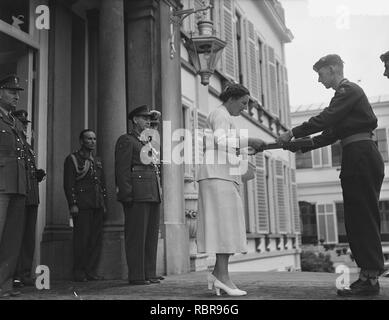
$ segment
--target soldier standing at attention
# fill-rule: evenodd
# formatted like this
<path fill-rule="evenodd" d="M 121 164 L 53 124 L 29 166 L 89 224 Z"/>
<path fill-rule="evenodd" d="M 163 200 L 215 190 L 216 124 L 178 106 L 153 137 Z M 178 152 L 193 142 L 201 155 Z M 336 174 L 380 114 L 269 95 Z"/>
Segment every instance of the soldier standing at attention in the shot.
<path fill-rule="evenodd" d="M 372 137 L 372 132 L 377 126 L 377 119 L 363 90 L 356 84 L 345 79 L 343 75 L 343 62 L 338 55 L 332 54 L 320 59 L 312 68 L 319 74 L 319 80 L 327 89 L 331 88 L 335 90 L 335 94 L 330 103 L 319 115 L 312 117 L 307 121 L 280 136 L 277 141 L 283 143 L 290 141 L 292 137 L 299 138 L 322 131 L 321 135 L 313 137 L 314 147 L 302 149 L 303 152 L 329 145 L 341 139 L 342 153 L 342 160 L 340 177 L 343 194 L 343 200 L 346 232 L 352 253 L 360 270 L 359 279 L 350 285 L 350 288 L 338 289 L 338 296 L 379 295 L 380 288 L 378 280 L 379 275 L 384 271 L 384 262 L 380 234 L 379 196 L 384 176 L 384 163 L 381 155 Z"/>
<path fill-rule="evenodd" d="M 96 270 L 100 255 L 102 246 L 102 241 L 103 221 L 105 217 L 107 207 L 106 202 L 107 198 L 104 173 L 102 163 L 100 159 L 92 155 L 96 147 L 96 136 L 95 132 L 89 129 L 85 129 L 80 133 L 79 137 L 81 148 L 67 157 L 64 164 L 64 189 L 72 219 L 74 224 L 73 235 L 74 266 L 73 270 L 74 280 L 78 282 L 84 282 L 90 280 L 100 280 L 104 279 L 96 274 Z"/>
<path fill-rule="evenodd" d="M 388 78 L 389 78 L 389 51 L 387 51 L 387 52 L 381 55 L 380 58 L 381 60 L 384 64 L 384 69 L 385 67 L 384 74 L 382 74 Z"/>
<path fill-rule="evenodd" d="M 29 123 L 27 110 L 17 110 L 12 113 L 23 125 L 23 137 L 26 148 L 25 161 L 26 159 L 27 187 L 27 192 L 25 206 L 25 220 L 22 244 L 17 268 L 14 279 L 14 287 L 30 286 L 34 285 L 34 278 L 31 273 L 35 248 L 35 235 L 37 215 L 39 203 L 39 188 L 38 183 L 40 183 L 46 175 L 45 171 L 42 169 L 37 169 L 35 155 L 31 145 L 27 141 L 27 128 Z"/>
<path fill-rule="evenodd" d="M 128 119 L 133 123 L 133 130 L 119 137 L 115 149 L 115 171 L 118 201 L 122 203 L 125 216 L 125 246 L 128 270 L 128 280 L 130 285 L 144 285 L 152 283 L 159 283 L 161 278 L 156 276 L 156 264 L 159 227 L 161 194 L 159 170 L 156 162 L 145 163 L 144 159 L 149 159 L 153 152 L 149 147 L 150 141 L 142 137 L 142 133 L 145 129 L 149 129 L 160 115 L 159 111 L 151 110 L 145 105 L 141 105 L 128 114 Z"/>
<path fill-rule="evenodd" d="M 19 100 L 19 91 L 23 90 L 19 84 L 19 78 L 15 75 L 10 75 L 0 80 L 0 297 L 5 297 L 16 296 L 21 293 L 13 289 L 13 278 L 17 265 L 22 239 L 25 214 L 26 177 L 25 149 L 24 142 L 22 136 L 23 127 L 19 120 L 12 116 L 11 112 L 15 110 Z"/>

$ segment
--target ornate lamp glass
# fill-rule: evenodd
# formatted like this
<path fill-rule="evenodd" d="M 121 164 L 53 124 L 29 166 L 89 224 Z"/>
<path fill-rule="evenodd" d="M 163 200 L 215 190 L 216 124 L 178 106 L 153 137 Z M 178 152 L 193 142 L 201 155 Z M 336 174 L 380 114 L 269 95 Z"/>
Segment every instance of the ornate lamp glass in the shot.
<path fill-rule="evenodd" d="M 201 76 L 201 83 L 208 86 L 210 77 L 214 72 L 218 61 L 220 58 L 222 50 L 226 45 L 227 43 L 213 35 L 213 21 L 198 21 L 199 35 L 194 35 L 190 38 L 184 39 L 184 45 L 186 48 L 190 57 L 191 62 L 196 71 Z"/>

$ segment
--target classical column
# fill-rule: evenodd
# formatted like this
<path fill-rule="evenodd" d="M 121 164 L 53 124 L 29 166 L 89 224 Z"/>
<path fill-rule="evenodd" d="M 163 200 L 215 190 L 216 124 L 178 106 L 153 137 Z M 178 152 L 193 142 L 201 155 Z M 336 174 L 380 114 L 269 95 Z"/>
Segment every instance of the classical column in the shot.
<path fill-rule="evenodd" d="M 179 39 L 180 35 L 179 29 L 176 25 L 175 47 L 176 51 L 174 58 L 170 59 L 170 7 L 178 8 L 180 1 L 176 0 L 144 0 L 142 1 L 127 1 L 125 7 L 127 18 L 126 28 L 127 64 L 127 73 L 128 77 L 127 90 L 128 104 L 130 110 L 141 104 L 148 104 L 160 110 L 164 121 L 169 121 L 172 131 L 181 127 L 182 110 L 181 97 L 181 66 L 179 49 L 180 45 Z M 157 268 L 159 273 L 164 272 L 168 274 L 189 272 L 189 240 L 188 229 L 185 222 L 184 203 L 184 187 L 183 166 L 172 163 L 163 165 L 162 171 L 163 189 L 163 194 L 161 230 L 162 237 L 159 242 Z M 162 132 L 163 139 L 172 139 L 169 134 Z M 172 143 L 172 148 L 178 143 Z"/>
<path fill-rule="evenodd" d="M 48 93 L 47 138 L 47 157 L 46 206 L 46 222 L 41 245 L 41 264 L 46 265 L 50 268 L 51 279 L 62 279 L 71 277 L 72 263 L 72 234 L 69 224 L 69 211 L 63 189 L 63 165 L 65 158 L 71 151 L 71 89 L 72 17 L 68 7 L 60 1 L 54 1 L 51 9 L 53 25 L 50 30 L 49 53 Z"/>
<path fill-rule="evenodd" d="M 116 199 L 116 194 L 114 164 L 114 154 L 115 144 L 118 137 L 126 132 L 127 123 L 126 118 L 127 113 L 126 106 L 125 62 L 123 0 L 102 0 L 100 5 L 99 22 L 99 48 L 98 105 L 98 154 L 102 157 L 106 178 L 108 198 L 108 219 L 105 226 L 103 249 L 99 270 L 106 278 L 126 277 L 126 265 L 124 257 L 123 228 L 123 210 L 120 204 Z"/>
<path fill-rule="evenodd" d="M 189 272 L 190 268 L 189 236 L 185 218 L 184 197 L 184 172 L 183 165 L 176 164 L 172 161 L 163 165 L 163 183 L 164 199 L 163 206 L 164 216 L 165 238 L 166 272 L 170 274 Z M 171 25 L 170 17 L 173 10 L 177 9 L 173 1 L 161 1 L 160 7 L 161 43 L 161 83 L 162 115 L 163 121 L 169 122 L 172 132 L 178 129 L 182 128 L 182 117 L 181 76 L 180 35 L 179 25 Z M 175 53 L 172 55 L 171 39 L 173 30 L 175 31 L 174 44 Z M 171 142 L 172 151 L 181 141 Z M 171 139 L 171 136 L 164 136 L 164 139 Z M 164 152 L 171 152 L 171 150 L 163 150 Z"/>

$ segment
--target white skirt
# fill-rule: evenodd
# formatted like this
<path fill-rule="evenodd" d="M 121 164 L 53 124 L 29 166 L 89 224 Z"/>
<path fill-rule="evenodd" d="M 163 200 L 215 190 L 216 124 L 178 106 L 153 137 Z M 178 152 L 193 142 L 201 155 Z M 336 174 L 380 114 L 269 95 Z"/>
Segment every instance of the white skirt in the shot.
<path fill-rule="evenodd" d="M 247 253 L 247 245 L 246 230 L 244 216 L 244 211 L 241 197 L 239 193 L 239 185 L 232 181 L 213 178 L 213 179 L 199 180 L 198 222 L 197 229 L 197 247 L 199 253 Z"/>

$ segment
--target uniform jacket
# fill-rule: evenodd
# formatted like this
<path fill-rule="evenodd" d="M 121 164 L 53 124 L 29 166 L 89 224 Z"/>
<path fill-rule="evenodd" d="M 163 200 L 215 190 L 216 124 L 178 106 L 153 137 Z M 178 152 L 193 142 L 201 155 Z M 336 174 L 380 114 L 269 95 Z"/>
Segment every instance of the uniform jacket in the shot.
<path fill-rule="evenodd" d="M 18 119 L 10 119 L 0 108 L 0 194 L 17 194 L 26 195 L 26 183 L 25 154 L 25 146 L 22 137 L 22 125 Z"/>
<path fill-rule="evenodd" d="M 115 177 L 117 189 L 117 199 L 121 202 L 129 202 L 133 201 L 142 202 L 161 202 L 161 195 L 159 171 L 157 169 L 153 164 L 146 165 L 141 162 L 141 152 L 144 151 L 145 143 L 141 142 L 135 132 L 131 131 L 130 133 L 120 136 L 115 147 Z"/>
<path fill-rule="evenodd" d="M 77 205 L 80 210 L 95 209 L 104 207 L 107 208 L 106 202 L 107 198 L 105 179 L 102 163 L 100 159 L 96 157 L 95 158 L 85 159 L 78 150 L 65 159 L 64 168 L 64 190 L 68 202 L 69 208 L 74 205 Z M 71 156 L 73 155 L 77 164 L 77 169 Z"/>
<path fill-rule="evenodd" d="M 26 146 L 26 155 L 25 159 L 26 163 L 27 185 L 26 206 L 32 205 L 39 206 L 39 189 L 37 175 L 36 176 L 37 171 L 35 155 L 31 145 L 25 142 Z"/>
<path fill-rule="evenodd" d="M 322 134 L 313 138 L 314 143 L 314 147 L 301 149 L 303 152 L 329 145 L 339 140 L 358 133 L 371 132 L 377 127 L 377 119 L 367 98 L 363 90 L 356 84 L 344 78 L 340 83 L 328 107 L 323 110 L 319 115 L 312 117 L 301 125 L 292 129 L 294 137 L 299 138 L 315 133 L 323 131 Z"/>

